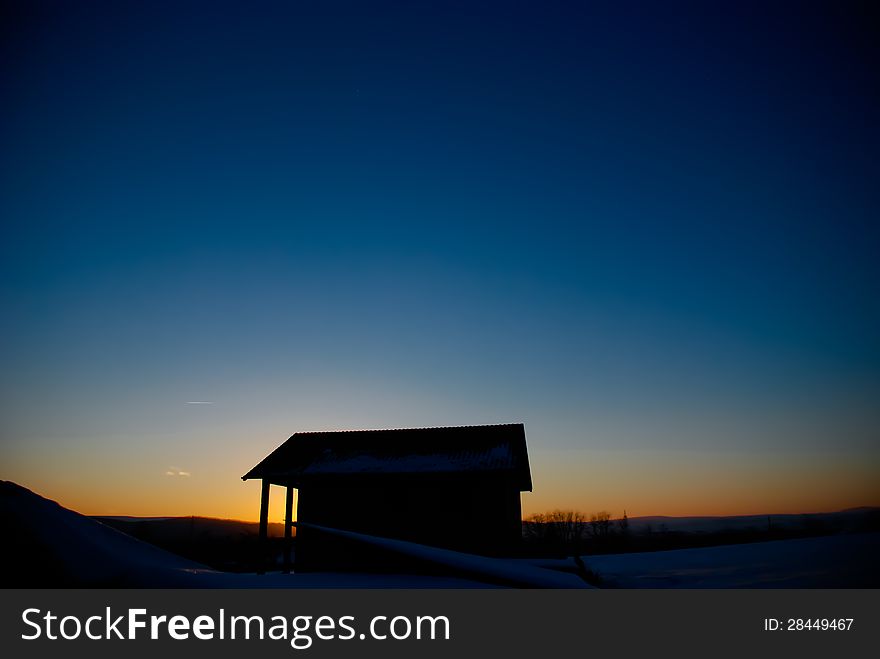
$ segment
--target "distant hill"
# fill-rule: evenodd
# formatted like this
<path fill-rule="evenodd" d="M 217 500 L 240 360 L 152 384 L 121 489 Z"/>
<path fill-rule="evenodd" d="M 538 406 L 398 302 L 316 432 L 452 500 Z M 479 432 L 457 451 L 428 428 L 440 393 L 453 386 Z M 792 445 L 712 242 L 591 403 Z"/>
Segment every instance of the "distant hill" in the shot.
<path fill-rule="evenodd" d="M 259 523 L 203 517 L 154 517 L 144 518 L 120 516 L 93 516 L 94 519 L 134 537 L 190 559 L 198 561 L 218 570 L 240 572 L 255 570 L 261 555 L 258 545 L 259 537 Z M 271 549 L 280 555 L 281 550 L 280 543 L 284 533 L 284 526 L 280 523 L 269 523 L 268 528 Z"/>
<path fill-rule="evenodd" d="M 129 533 L 132 525 L 139 525 L 143 528 L 150 528 L 153 533 L 177 537 L 205 534 L 219 538 L 231 536 L 246 535 L 259 535 L 259 523 L 237 520 L 196 516 L 176 517 L 97 516 L 91 517 L 117 528 L 124 527 Z M 268 523 L 268 536 L 273 537 L 283 536 L 284 528 L 282 523 Z M 292 532 L 295 536 L 295 527 Z"/>
<path fill-rule="evenodd" d="M 609 535 L 599 538 L 593 536 L 585 524 L 582 551 L 598 554 L 654 551 L 789 539 L 880 530 L 880 507 L 860 507 L 832 513 L 768 515 L 675 517 L 669 516 L 646 516 L 629 518 L 628 534 L 620 534 L 620 520 L 612 520 Z M 257 522 L 201 517 L 159 517 L 100 516 L 92 518 L 134 537 L 186 558 L 225 572 L 250 572 L 256 570 L 262 556 L 258 540 L 259 526 Z M 526 537 L 521 550 L 523 556 L 551 556 L 570 553 L 569 547 L 555 547 L 553 540 L 536 541 L 534 537 Z M 269 524 L 270 550 L 274 562 L 280 565 L 283 551 L 283 523 Z"/>
<path fill-rule="evenodd" d="M 832 513 L 770 515 L 673 517 L 669 516 L 647 516 L 628 518 L 625 525 L 622 520 L 566 521 L 565 515 L 555 518 L 551 515 L 543 521 L 526 520 L 524 524 L 522 555 L 532 557 L 555 557 L 574 554 L 613 554 L 658 551 L 793 539 L 880 531 L 880 508 L 863 507 Z"/>
<path fill-rule="evenodd" d="M 672 517 L 668 516 L 647 516 L 628 518 L 629 526 L 632 533 L 661 532 L 694 533 L 711 533 L 729 531 L 765 530 L 769 529 L 784 530 L 825 529 L 829 531 L 840 532 L 866 530 L 867 527 L 876 528 L 880 519 L 880 507 L 857 507 L 836 512 L 824 513 L 768 515 Z"/>

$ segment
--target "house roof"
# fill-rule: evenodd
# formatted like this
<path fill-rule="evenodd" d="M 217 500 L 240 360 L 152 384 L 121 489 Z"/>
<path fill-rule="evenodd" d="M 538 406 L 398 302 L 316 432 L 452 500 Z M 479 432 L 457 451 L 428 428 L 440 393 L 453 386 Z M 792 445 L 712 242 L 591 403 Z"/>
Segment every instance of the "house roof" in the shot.
<path fill-rule="evenodd" d="M 498 425 L 296 433 L 247 473 L 241 479 L 266 479 L 273 483 L 299 485 L 305 481 L 344 476 L 358 476 L 472 473 L 509 473 L 522 491 L 531 491 L 532 486 L 523 424 Z"/>

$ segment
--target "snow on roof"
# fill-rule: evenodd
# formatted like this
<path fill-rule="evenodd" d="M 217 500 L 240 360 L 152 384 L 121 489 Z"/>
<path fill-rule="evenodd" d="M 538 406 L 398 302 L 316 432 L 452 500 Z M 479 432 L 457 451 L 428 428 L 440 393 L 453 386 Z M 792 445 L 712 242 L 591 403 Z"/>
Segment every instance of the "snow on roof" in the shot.
<path fill-rule="evenodd" d="M 282 484 L 299 484 L 304 480 L 335 476 L 410 474 L 435 474 L 507 472 L 514 477 L 521 490 L 531 490 L 531 480 L 523 424 L 506 424 L 501 425 L 408 429 L 296 433 L 245 475 L 242 479 L 263 478 Z"/>
<path fill-rule="evenodd" d="M 467 471 L 471 470 L 514 469 L 514 458 L 509 446 L 502 444 L 483 451 L 475 451 L 452 453 L 434 453 L 377 456 L 360 453 L 339 456 L 328 448 L 316 460 L 303 469 L 303 474 L 404 473 L 443 472 Z"/>

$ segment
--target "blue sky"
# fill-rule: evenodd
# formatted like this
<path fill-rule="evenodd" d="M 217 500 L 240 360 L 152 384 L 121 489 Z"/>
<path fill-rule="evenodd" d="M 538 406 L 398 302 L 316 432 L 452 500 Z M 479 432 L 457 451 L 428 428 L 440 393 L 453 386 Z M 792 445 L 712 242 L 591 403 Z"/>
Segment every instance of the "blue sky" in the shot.
<path fill-rule="evenodd" d="M 679 498 L 656 504 L 675 514 L 710 507 L 743 513 L 877 503 L 879 358 L 876 32 L 854 6 L 790 9 L 746 3 L 610 7 L 544 3 L 151 3 L 147 5 L 28 3 L 12 6 L 3 36 L 2 219 L 2 454 L 10 477 L 96 511 L 125 485 L 100 475 L 133 468 L 141 492 L 165 489 L 169 466 L 191 473 L 193 509 L 220 515 L 244 494 L 234 479 L 295 430 L 525 421 L 536 479 L 531 507 L 622 508 L 662 513 L 641 486 L 604 488 L 596 480 L 647 482 L 658 463 L 682 489 Z M 754 480 L 762 501 L 723 483 L 709 493 L 703 476 L 732 472 L 737 483 Z M 236 491 L 215 511 L 195 493 Z M 803 492 L 823 477 L 826 491 L 804 499 Z M 92 483 L 89 498 L 75 488 L 81 479 Z"/>

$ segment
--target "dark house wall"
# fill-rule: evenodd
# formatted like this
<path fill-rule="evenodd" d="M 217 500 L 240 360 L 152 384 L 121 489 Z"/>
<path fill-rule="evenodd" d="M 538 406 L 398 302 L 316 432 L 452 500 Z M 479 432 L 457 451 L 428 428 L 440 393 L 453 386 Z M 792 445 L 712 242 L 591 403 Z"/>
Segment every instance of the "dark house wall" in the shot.
<path fill-rule="evenodd" d="M 412 477 L 387 477 L 355 480 L 346 478 L 328 479 L 300 486 L 296 519 L 304 522 L 484 555 L 503 555 L 511 553 L 521 538 L 521 516 L 520 493 L 510 478 L 455 474 Z M 384 556 L 361 545 L 355 546 L 313 530 L 299 529 L 297 536 L 296 569 L 300 571 L 334 570 L 403 569 L 399 557 Z"/>

